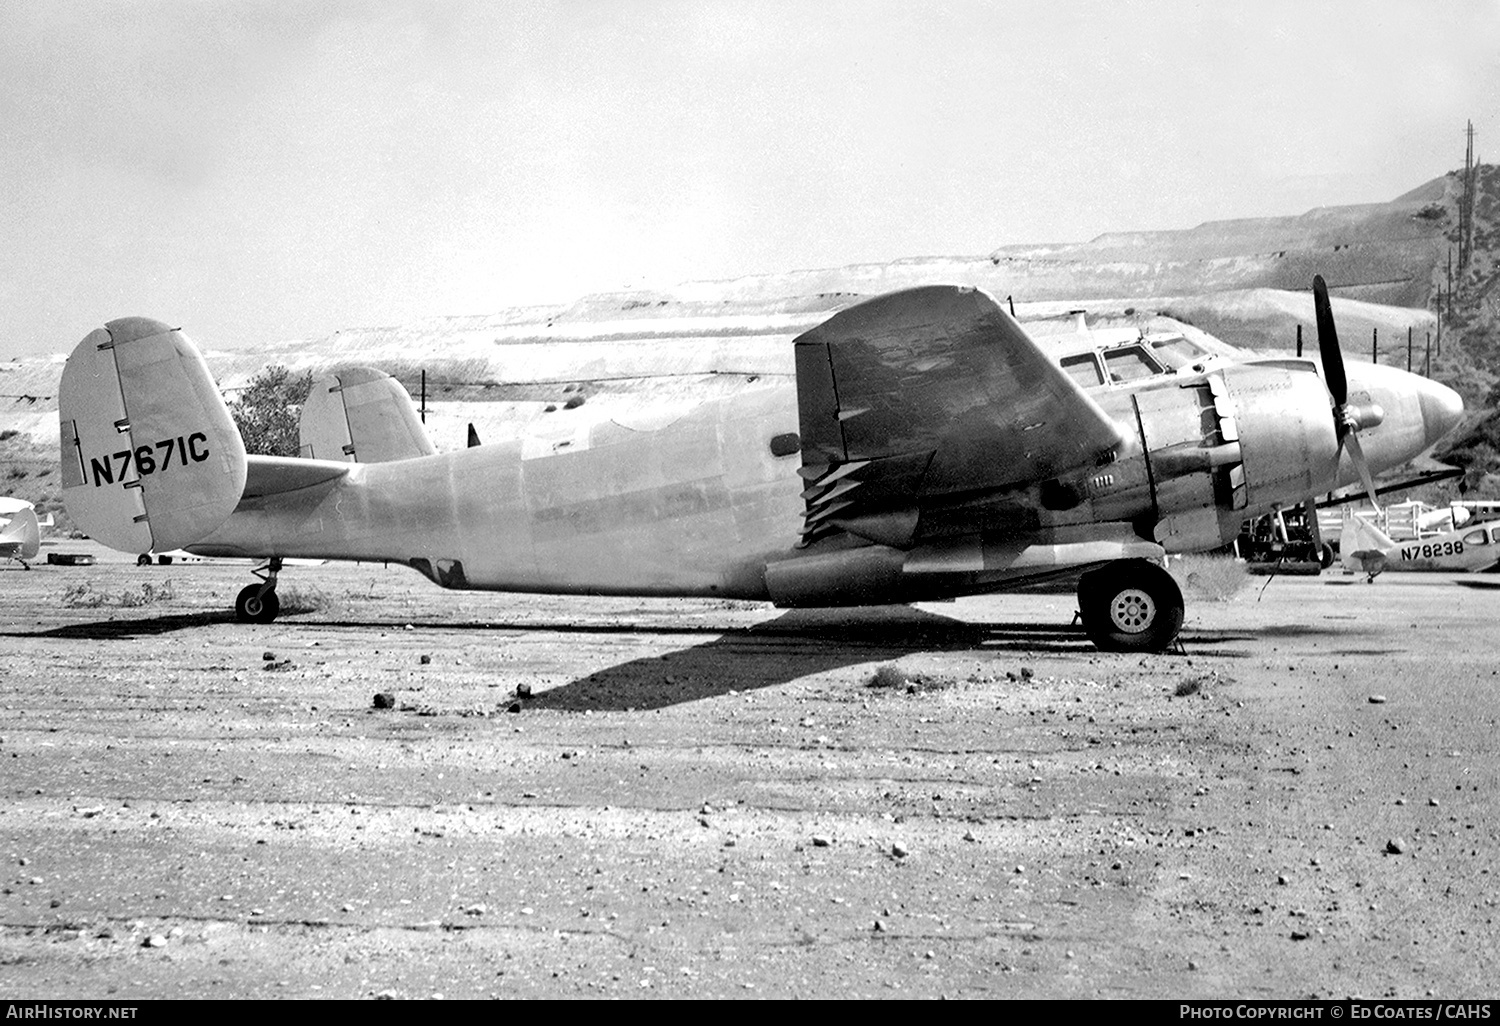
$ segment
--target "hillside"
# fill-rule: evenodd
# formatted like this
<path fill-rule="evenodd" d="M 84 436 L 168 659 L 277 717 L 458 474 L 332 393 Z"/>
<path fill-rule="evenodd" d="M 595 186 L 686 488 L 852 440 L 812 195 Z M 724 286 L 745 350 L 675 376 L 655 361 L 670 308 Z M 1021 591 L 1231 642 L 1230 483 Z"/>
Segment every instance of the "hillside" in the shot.
<path fill-rule="evenodd" d="M 400 378 L 416 398 L 426 371 L 430 427 L 440 450 L 462 446 L 467 422 L 477 423 L 485 440 L 534 430 L 566 430 L 547 410 L 580 393 L 626 422 L 656 403 L 698 400 L 749 376 L 791 373 L 790 339 L 859 298 L 917 284 L 952 282 L 976 285 L 1013 301 L 1022 320 L 1050 317 L 1083 306 L 1095 317 L 1121 318 L 1159 313 L 1185 321 L 1233 344 L 1261 350 L 1291 350 L 1299 323 L 1312 344 L 1311 277 L 1321 272 L 1330 284 L 1348 358 L 1367 360 L 1377 331 L 1382 361 L 1405 366 L 1409 336 L 1416 371 L 1427 366 L 1427 342 L 1441 331 L 1433 310 L 1457 236 L 1461 175 L 1454 173 L 1424 184 L 1387 203 L 1318 208 L 1296 216 L 1216 221 L 1183 230 L 1105 234 L 1087 242 L 1003 247 L 983 256 L 930 257 L 712 281 L 690 281 L 666 290 L 594 294 L 567 305 L 512 308 L 487 315 L 431 318 L 406 326 L 347 329 L 316 339 L 270 341 L 238 350 L 216 349 L 212 339 L 198 338 L 222 387 L 231 394 L 268 363 L 315 371 L 358 361 L 382 367 Z M 1479 410 L 1500 377 L 1500 338 L 1494 330 L 1500 295 L 1498 207 L 1500 169 L 1479 168 L 1473 259 L 1463 275 L 1432 360 L 1432 375 L 1456 387 Z M 64 359 L 59 355 L 0 364 L 0 489 L 55 508 L 56 386 Z M 1476 414 L 1468 439 L 1452 451 L 1476 469 L 1472 484 L 1500 493 L 1484 475 L 1500 465 L 1500 426 Z"/>

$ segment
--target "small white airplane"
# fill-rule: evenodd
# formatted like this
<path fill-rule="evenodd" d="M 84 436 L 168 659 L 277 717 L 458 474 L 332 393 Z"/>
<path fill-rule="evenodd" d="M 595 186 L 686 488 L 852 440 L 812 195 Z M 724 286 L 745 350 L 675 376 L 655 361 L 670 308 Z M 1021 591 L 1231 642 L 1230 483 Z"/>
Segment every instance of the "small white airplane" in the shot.
<path fill-rule="evenodd" d="M 1459 422 L 1462 399 L 1446 386 L 1386 365 L 1344 364 L 1323 279 L 1313 280 L 1322 374 L 1314 360 L 1245 358 L 1175 364 L 1151 339 L 1056 360 L 992 296 L 972 286 L 936 285 L 902 290 L 851 304 L 794 339 L 795 374 L 747 378 L 738 391 L 656 410 L 648 421 L 625 423 L 585 411 L 564 436 L 536 436 L 436 453 L 402 385 L 378 370 L 341 371 L 314 384 L 301 417 L 305 459 L 249 455 L 200 353 L 175 327 L 140 317 L 118 319 L 84 337 L 67 361 L 59 389 L 63 493 L 71 519 L 96 540 L 132 555 L 182 548 L 199 555 L 267 559 L 234 605 L 240 620 L 267 623 L 277 616 L 276 577 L 289 557 L 405 563 L 443 588 L 546 593 L 741 598 L 790 607 L 907 603 L 1003 590 L 1047 578 L 1074 577 L 1084 630 L 1101 650 L 1163 651 L 1173 643 L 1184 619 L 1183 594 L 1163 565 L 1166 554 L 1214 549 L 1235 538 L 1243 520 L 1359 480 L 1414 459 Z"/>
<path fill-rule="evenodd" d="M 1500 521 L 1461 525 L 1451 530 L 1413 540 L 1395 541 L 1364 517 L 1353 516 L 1344 529 L 1341 541 L 1341 563 L 1347 570 L 1367 575 L 1368 583 L 1383 571 L 1443 571 L 1472 572 L 1486 570 L 1500 563 Z"/>
<path fill-rule="evenodd" d="M 33 504 L 25 500 L 0 496 L 0 558 L 17 561 L 26 569 L 31 569 L 27 561 L 34 559 L 39 551 L 41 523 L 35 515 Z M 51 518 L 49 514 L 47 520 L 50 527 Z"/>

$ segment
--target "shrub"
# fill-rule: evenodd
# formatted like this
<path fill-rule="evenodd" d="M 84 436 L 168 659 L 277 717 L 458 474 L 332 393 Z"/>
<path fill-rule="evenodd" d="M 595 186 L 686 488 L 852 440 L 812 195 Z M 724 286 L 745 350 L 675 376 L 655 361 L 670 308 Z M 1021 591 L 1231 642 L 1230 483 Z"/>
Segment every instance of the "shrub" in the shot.
<path fill-rule="evenodd" d="M 911 678 L 906 672 L 894 664 L 883 664 L 877 668 L 867 686 L 874 688 L 901 688 L 907 686 Z"/>

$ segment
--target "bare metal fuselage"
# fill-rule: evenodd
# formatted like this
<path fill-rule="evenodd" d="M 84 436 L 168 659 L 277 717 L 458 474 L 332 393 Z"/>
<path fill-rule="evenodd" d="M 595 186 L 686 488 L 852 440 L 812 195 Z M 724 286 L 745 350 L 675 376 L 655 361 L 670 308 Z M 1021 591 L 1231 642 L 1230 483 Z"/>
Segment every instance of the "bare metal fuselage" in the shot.
<path fill-rule="evenodd" d="M 789 380 L 763 380 L 734 393 L 681 409 L 648 430 L 565 410 L 557 416 L 578 418 L 570 436 L 524 439 L 390 463 L 350 464 L 252 458 L 244 497 L 224 525 L 188 549 L 206 555 L 305 557 L 408 563 L 444 587 L 534 592 L 777 598 L 767 586 L 767 564 L 820 553 L 796 548 L 805 506 L 799 454 L 770 442 L 798 431 L 797 387 Z M 1103 522 L 1149 524 L 1177 515 L 1191 530 L 1162 539 L 1169 551 L 1212 547 L 1234 536 L 1242 519 L 1357 478 L 1346 456 L 1337 456 L 1325 394 L 1311 366 L 1234 367 L 1218 379 L 1240 424 L 1239 454 L 1250 478 L 1247 504 L 1216 502 L 1213 467 L 1182 465 L 1182 446 L 1196 454 L 1200 421 L 1213 401 L 1205 375 L 1097 390 L 1095 399 L 1127 433 L 1117 462 L 1075 482 L 1081 501 L 1068 509 L 1046 509 L 1033 486 L 987 499 L 1012 532 L 1055 530 Z M 1351 382 L 1398 415 L 1366 433 L 1366 449 L 1375 467 L 1395 466 L 1417 454 L 1450 425 L 1425 422 L 1421 379 L 1368 365 L 1351 368 Z M 962 584 L 949 575 L 949 593 L 982 590 L 1005 582 L 979 575 Z M 289 464 L 304 466 L 307 486 L 287 488 Z"/>
<path fill-rule="evenodd" d="M 791 551 L 801 510 L 798 454 L 773 456 L 768 439 L 797 429 L 797 410 L 793 386 L 773 383 L 693 407 L 675 421 L 653 430 L 635 430 L 606 419 L 582 426 L 569 441 L 517 440 L 395 463 L 331 465 L 339 474 L 310 487 L 255 496 L 255 462 L 245 498 L 222 527 L 189 549 L 202 554 L 333 558 L 410 563 L 444 586 L 532 592 L 717 596 L 765 599 L 764 564 Z"/>

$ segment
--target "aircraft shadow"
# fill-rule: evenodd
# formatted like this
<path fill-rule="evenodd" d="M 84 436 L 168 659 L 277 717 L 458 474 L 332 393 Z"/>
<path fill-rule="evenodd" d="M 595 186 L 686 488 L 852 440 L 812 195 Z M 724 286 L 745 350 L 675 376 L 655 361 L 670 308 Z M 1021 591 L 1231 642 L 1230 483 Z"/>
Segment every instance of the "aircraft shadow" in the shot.
<path fill-rule="evenodd" d="M 41 631 L 18 631 L 0 632 L 0 637 L 52 638 L 66 640 L 124 640 L 170 633 L 175 631 L 237 622 L 232 611 L 206 612 L 178 614 L 155 617 L 105 620 L 88 623 L 72 624 Z"/>
<path fill-rule="evenodd" d="M 661 656 L 647 656 L 606 668 L 544 692 L 527 701 L 525 707 L 565 710 L 647 710 L 783 684 L 802 677 L 858 664 L 895 660 L 915 652 L 978 652 L 998 650 L 1082 653 L 1092 648 L 1081 628 L 1046 624 L 974 624 L 911 608 L 896 607 L 865 610 L 793 610 L 755 627 L 716 632 L 714 639 Z"/>

